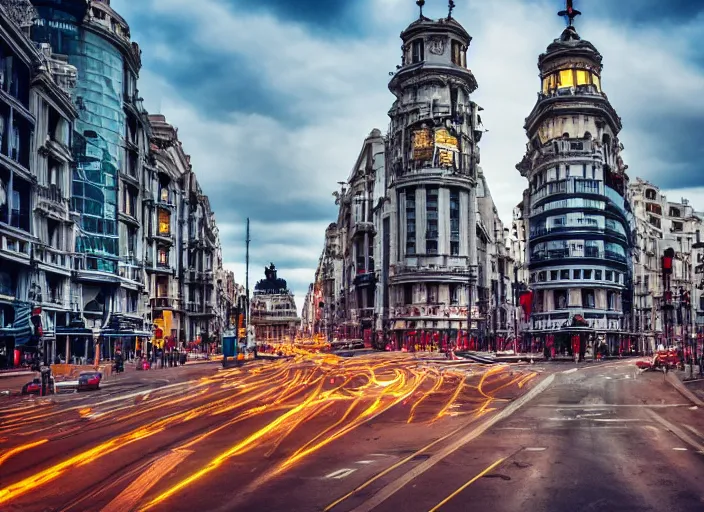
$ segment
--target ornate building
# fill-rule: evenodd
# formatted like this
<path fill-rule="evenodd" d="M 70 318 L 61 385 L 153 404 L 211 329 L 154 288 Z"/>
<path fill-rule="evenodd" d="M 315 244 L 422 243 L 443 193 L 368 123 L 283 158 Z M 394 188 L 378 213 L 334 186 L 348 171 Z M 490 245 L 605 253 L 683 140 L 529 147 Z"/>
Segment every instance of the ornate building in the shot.
<path fill-rule="evenodd" d="M 527 260 L 532 298 L 531 322 L 526 333 L 535 349 L 546 343 L 561 352 L 571 352 L 577 345 L 583 358 L 587 346 L 607 344 L 611 353 L 630 350 L 630 314 L 632 305 L 631 254 L 634 225 L 630 204 L 627 198 L 628 178 L 620 153 L 623 148 L 618 138 L 622 122 L 602 89 L 602 56 L 592 44 L 579 36 L 572 22 L 578 13 L 571 8 L 561 14 L 569 17 L 569 25 L 538 59 L 541 87 L 536 105 L 526 120 L 525 129 L 529 140 L 526 154 L 517 168 L 529 182 L 529 188 L 524 196 L 522 217 L 528 222 L 528 251 Z"/>
<path fill-rule="evenodd" d="M 476 283 L 482 271 L 477 268 L 477 187 L 479 156 L 478 143 L 482 135 L 479 107 L 469 97 L 477 88 L 475 77 L 467 65 L 467 51 L 472 37 L 451 15 L 436 21 L 428 18 L 422 15 L 401 33 L 403 47 L 402 61 L 388 86 L 396 99 L 389 112 L 391 121 L 387 138 L 385 204 L 377 213 L 380 241 L 381 282 L 388 283 L 388 289 L 382 291 L 378 326 L 395 347 L 414 345 L 432 338 L 437 343 L 442 336 L 456 337 L 458 331 L 467 327 L 468 302 L 472 304 L 471 313 L 474 329 L 480 319 Z"/>
<path fill-rule="evenodd" d="M 691 342 L 703 325 L 701 314 L 704 310 L 701 298 L 704 287 L 701 276 L 704 272 L 704 246 L 701 242 L 702 215 L 697 213 L 685 198 L 678 202 L 669 202 L 656 185 L 638 178 L 629 188 L 637 226 L 637 235 L 634 253 L 634 330 L 638 335 L 638 346 L 640 353 L 652 352 L 661 344 L 665 346 Z M 669 269 L 663 265 L 669 253 Z"/>
<path fill-rule="evenodd" d="M 50 47 L 34 45 L 27 35 L 37 14 L 28 1 L 1 0 L 0 5 L 0 87 L 3 91 L 0 101 L 0 247 L 0 368 L 17 365 L 37 352 L 39 339 L 31 334 L 30 313 L 39 313 L 49 360 L 70 350 L 71 340 L 67 333 L 79 314 L 80 289 L 71 279 L 73 245 L 75 237 L 75 216 L 70 213 L 72 155 L 70 147 L 72 127 L 78 113 L 71 102 L 77 69 L 53 54 Z"/>
<path fill-rule="evenodd" d="M 275 266 L 272 262 L 269 267 L 265 267 L 265 278 L 257 282 L 250 306 L 250 324 L 253 328 L 256 342 L 260 343 L 290 341 L 294 339 L 301 320 L 297 314 L 293 293 L 288 290 L 286 280 L 278 278 Z"/>

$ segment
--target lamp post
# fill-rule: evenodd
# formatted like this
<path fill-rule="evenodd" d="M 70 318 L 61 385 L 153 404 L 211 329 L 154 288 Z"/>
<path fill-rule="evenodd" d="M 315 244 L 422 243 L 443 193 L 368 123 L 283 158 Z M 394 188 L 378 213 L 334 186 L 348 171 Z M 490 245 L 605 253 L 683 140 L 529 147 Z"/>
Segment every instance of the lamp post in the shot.
<path fill-rule="evenodd" d="M 467 308 L 467 342 L 469 343 L 471 339 L 472 327 L 472 315 L 473 293 L 474 284 L 476 283 L 477 277 L 475 273 L 477 265 L 471 265 L 471 263 L 468 267 L 468 290 L 467 297 L 468 295 Z"/>

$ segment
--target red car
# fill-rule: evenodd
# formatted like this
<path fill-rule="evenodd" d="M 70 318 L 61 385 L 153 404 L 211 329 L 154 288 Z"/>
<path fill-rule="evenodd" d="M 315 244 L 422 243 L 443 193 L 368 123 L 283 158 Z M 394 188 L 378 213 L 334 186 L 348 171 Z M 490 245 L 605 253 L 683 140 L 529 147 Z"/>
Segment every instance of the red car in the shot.
<path fill-rule="evenodd" d="M 91 389 L 95 390 L 99 389 L 102 377 L 102 373 L 93 371 L 86 371 L 80 373 L 78 380 L 78 385 L 77 387 L 78 391 L 87 390 Z"/>
<path fill-rule="evenodd" d="M 32 394 L 40 394 L 41 390 L 41 381 L 39 378 L 35 378 L 30 382 L 24 385 L 21 392 L 23 395 Z"/>

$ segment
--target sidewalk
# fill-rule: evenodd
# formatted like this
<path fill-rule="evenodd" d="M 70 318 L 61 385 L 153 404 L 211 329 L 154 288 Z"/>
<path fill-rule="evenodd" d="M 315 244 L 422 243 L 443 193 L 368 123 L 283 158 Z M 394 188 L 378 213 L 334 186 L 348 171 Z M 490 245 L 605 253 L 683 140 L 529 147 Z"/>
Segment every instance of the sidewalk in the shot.
<path fill-rule="evenodd" d="M 118 374 L 112 373 L 112 364 L 99 365 L 103 375 L 102 383 L 111 385 L 139 376 L 152 376 L 157 377 L 165 373 L 183 368 L 206 364 L 221 364 L 221 356 L 217 358 L 189 360 L 186 364 L 172 367 L 166 366 L 162 368 L 157 364 L 149 370 L 136 370 L 136 362 L 125 362 L 125 371 Z M 25 384 L 40 376 L 39 372 L 25 371 L 15 373 L 11 376 L 9 371 L 0 378 L 0 396 L 19 395 Z M 56 382 L 77 380 L 77 372 L 94 370 L 95 366 L 89 366 L 65 365 L 70 368 L 62 368 L 62 373 L 55 376 Z M 104 371 L 104 366 L 109 366 L 109 371 Z"/>

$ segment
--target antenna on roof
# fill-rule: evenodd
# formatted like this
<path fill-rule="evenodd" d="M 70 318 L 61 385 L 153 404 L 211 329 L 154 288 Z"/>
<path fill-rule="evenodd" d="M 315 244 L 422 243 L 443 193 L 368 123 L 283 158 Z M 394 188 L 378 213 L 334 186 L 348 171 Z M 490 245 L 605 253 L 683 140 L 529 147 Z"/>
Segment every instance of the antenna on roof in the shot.
<path fill-rule="evenodd" d="M 420 10 L 420 18 L 423 18 L 423 7 L 425 3 L 425 0 L 417 0 L 416 3 L 419 6 Z"/>
<path fill-rule="evenodd" d="M 569 21 L 569 26 L 573 26 L 573 22 L 575 17 L 580 15 L 583 13 L 573 8 L 573 0 L 566 0 L 566 9 L 562 11 L 558 12 L 558 16 L 564 17 L 568 17 Z"/>

